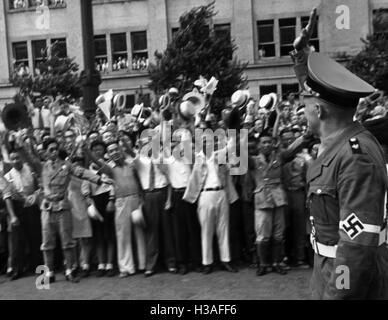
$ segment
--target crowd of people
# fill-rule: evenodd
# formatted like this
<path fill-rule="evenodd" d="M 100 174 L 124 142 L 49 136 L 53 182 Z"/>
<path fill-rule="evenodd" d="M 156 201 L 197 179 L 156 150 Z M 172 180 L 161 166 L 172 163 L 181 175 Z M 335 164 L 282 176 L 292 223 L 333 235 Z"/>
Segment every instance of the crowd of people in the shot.
<path fill-rule="evenodd" d="M 140 58 L 136 55 L 132 60 L 132 67 L 129 59 L 120 57 L 119 56 L 117 60 L 114 60 L 114 62 L 112 66 L 112 70 L 115 71 L 125 70 L 129 71 L 131 66 L 133 71 L 134 70 L 147 70 L 149 65 L 149 63 L 148 59 L 144 57 Z M 96 67 L 96 70 L 100 72 L 105 74 L 109 72 L 109 64 L 107 60 L 105 59 L 100 59 L 95 63 Z"/>
<path fill-rule="evenodd" d="M 31 7 L 37 7 L 42 5 L 57 6 L 62 6 L 66 3 L 65 2 L 64 0 L 49 0 L 45 1 L 41 0 L 30 0 L 28 4 L 30 8 Z M 27 8 L 27 0 L 13 0 L 15 1 L 10 1 L 11 7 L 12 9 L 16 9 Z"/>
<path fill-rule="evenodd" d="M 75 121 L 52 127 L 49 121 L 41 127 L 6 134 L 2 144 L 1 174 L 0 249 L 0 267 L 13 281 L 30 272 L 35 273 L 37 266 L 45 265 L 50 282 L 55 281 L 55 270 L 63 267 L 67 281 L 76 282 L 91 275 L 125 278 L 140 272 L 149 277 L 161 270 L 184 275 L 192 271 L 208 274 L 218 267 L 229 272 L 237 272 L 240 266 L 256 267 L 258 277 L 272 271 L 283 275 L 293 268 L 311 268 L 312 249 L 309 240 L 310 228 L 306 189 L 306 171 L 312 159 L 316 158 L 319 145 L 308 133 L 303 101 L 293 92 L 278 100 L 273 100 L 265 105 L 251 98 L 249 92 L 238 90 L 231 99 L 232 110 L 245 110 L 239 117 L 241 127 L 248 130 L 247 142 L 249 158 L 247 171 L 238 175 L 231 175 L 232 164 L 218 163 L 217 157 L 230 152 L 241 140 L 231 137 L 222 149 L 205 139 L 202 151 L 194 153 L 191 165 L 182 157 L 166 152 L 161 143 L 158 152 L 171 161 L 159 161 L 150 147 L 152 137 L 163 132 L 163 123 L 181 124 L 180 127 L 194 126 L 194 121 L 188 122 L 178 98 L 170 112 L 161 98 L 159 109 L 142 118 L 134 115 L 134 110 L 145 107 L 137 105 L 131 110 L 120 112 L 107 121 L 103 116 L 90 127 L 83 137 Z M 388 104 L 385 98 L 379 97 L 372 108 L 362 108 L 356 116 L 363 121 L 386 116 Z M 209 113 L 195 124 L 199 128 L 223 129 L 230 128 L 230 120 L 223 113 L 218 120 L 216 115 Z M 123 127 L 120 120 L 127 112 L 130 120 Z M 182 133 L 174 145 L 188 141 Z M 53 100 L 43 99 L 48 110 Z M 145 136 L 141 134 L 146 128 L 152 135 Z"/>

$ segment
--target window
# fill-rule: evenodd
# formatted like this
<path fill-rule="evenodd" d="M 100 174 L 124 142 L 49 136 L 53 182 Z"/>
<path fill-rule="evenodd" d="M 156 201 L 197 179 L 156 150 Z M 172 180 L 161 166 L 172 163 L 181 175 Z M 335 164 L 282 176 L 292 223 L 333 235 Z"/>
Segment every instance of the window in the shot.
<path fill-rule="evenodd" d="M 377 10 L 373 10 L 373 32 L 375 36 L 379 38 L 383 38 L 387 39 L 388 37 L 388 9 L 381 9 Z"/>
<path fill-rule="evenodd" d="M 128 109 L 132 108 L 135 104 L 135 95 L 126 95 L 126 104 L 125 108 Z"/>
<path fill-rule="evenodd" d="M 45 59 L 47 50 L 47 44 L 46 40 L 38 40 L 36 41 L 32 41 L 32 45 L 33 63 L 33 68 L 36 74 L 40 72 L 38 70 L 40 65 Z"/>
<path fill-rule="evenodd" d="M 214 31 L 217 38 L 224 38 L 228 40 L 229 41 L 231 41 L 231 25 L 229 24 L 218 24 L 214 25 Z"/>
<path fill-rule="evenodd" d="M 49 0 L 47 1 L 49 6 L 53 6 L 56 7 L 61 6 L 65 6 L 65 1 L 63 0 Z"/>
<path fill-rule="evenodd" d="M 151 97 L 149 93 L 140 93 L 139 96 L 138 103 L 143 103 L 146 108 L 151 107 Z"/>
<path fill-rule="evenodd" d="M 96 70 L 103 73 L 108 73 L 108 60 L 107 49 L 106 36 L 104 35 L 97 35 L 94 37 L 95 51 L 95 62 Z"/>
<path fill-rule="evenodd" d="M 27 0 L 9 0 L 9 8 L 12 9 L 19 9 L 26 8 L 27 6 Z"/>
<path fill-rule="evenodd" d="M 112 69 L 114 71 L 127 70 L 129 65 L 128 60 L 127 45 L 126 38 L 126 34 L 124 33 L 120 33 L 118 34 L 112 34 L 111 36 L 112 52 L 112 64 L 113 62 Z"/>
<path fill-rule="evenodd" d="M 214 26 L 214 32 L 216 37 L 223 40 L 224 41 L 228 41 L 226 42 L 231 43 L 231 25 L 229 24 L 217 24 L 215 25 Z M 231 50 L 229 55 L 228 53 L 228 59 L 231 60 L 232 60 L 233 56 L 233 54 Z"/>
<path fill-rule="evenodd" d="M 45 3 L 44 2 L 43 0 L 29 0 L 29 7 L 36 7 L 41 5 Z"/>
<path fill-rule="evenodd" d="M 318 16 L 317 18 L 317 22 L 315 26 L 310 40 L 309 45 L 314 47 L 315 49 L 315 51 L 319 52 L 320 48 L 319 42 L 318 31 Z M 309 17 L 307 16 L 301 18 L 301 27 L 304 28 L 306 27 L 309 21 Z"/>
<path fill-rule="evenodd" d="M 261 96 L 271 93 L 277 93 L 277 86 L 276 84 L 274 85 L 264 85 L 260 86 L 260 94 Z"/>
<path fill-rule="evenodd" d="M 66 38 L 59 38 L 57 39 L 51 39 L 51 45 L 53 45 L 53 53 L 57 55 L 60 58 L 65 58 L 67 57 L 67 53 Z"/>
<path fill-rule="evenodd" d="M 284 98 L 288 98 L 286 96 L 291 93 L 298 93 L 299 91 L 299 84 L 295 83 L 293 84 L 282 84 L 281 86 L 282 90 L 282 94 Z"/>
<path fill-rule="evenodd" d="M 132 32 L 131 34 L 132 52 L 132 70 L 146 70 L 148 67 L 148 59 L 147 42 L 147 38 L 146 31 L 141 31 L 143 32 Z"/>
<path fill-rule="evenodd" d="M 274 57 L 275 55 L 274 29 L 274 20 L 261 20 L 263 21 L 258 21 L 257 25 L 258 35 L 258 47 L 259 59 L 263 58 L 264 57 Z"/>
<path fill-rule="evenodd" d="M 29 73 L 28 63 L 28 53 L 27 42 L 16 42 L 18 43 L 13 43 L 12 48 L 13 46 L 13 66 L 15 70 L 19 70 L 23 72 Z"/>
<path fill-rule="evenodd" d="M 287 18 L 285 19 L 279 19 L 279 24 L 280 46 L 280 55 L 283 56 L 288 56 L 290 52 L 294 49 L 293 44 L 294 41 L 296 37 L 296 18 Z"/>

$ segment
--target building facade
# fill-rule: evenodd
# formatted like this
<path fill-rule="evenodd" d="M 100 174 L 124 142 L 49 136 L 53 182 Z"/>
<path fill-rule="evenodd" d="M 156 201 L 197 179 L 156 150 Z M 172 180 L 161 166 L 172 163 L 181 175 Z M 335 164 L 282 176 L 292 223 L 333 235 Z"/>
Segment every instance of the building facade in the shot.
<path fill-rule="evenodd" d="M 306 24 L 312 7 L 317 7 L 319 18 L 311 43 L 318 50 L 339 59 L 346 54 L 355 54 L 364 46 L 360 39 L 373 32 L 373 15 L 378 8 L 388 8 L 388 0 L 215 0 L 215 9 L 217 13 L 209 27 L 222 34 L 228 34 L 235 42 L 238 48 L 236 55 L 241 61 L 249 63 L 246 72 L 251 93 L 255 96 L 270 92 L 285 93 L 289 91 L 297 91 L 298 87 L 289 53 L 292 49 L 292 42 Z M 96 58 L 96 67 L 100 70 L 103 81 L 100 87 L 101 92 L 111 89 L 126 92 L 128 104 L 134 104 L 137 95 L 150 93 L 147 88 L 147 65 L 154 60 L 154 52 L 164 50 L 179 26 L 179 17 L 185 12 L 198 5 L 211 3 L 209 0 L 94 0 L 93 10 Z M 15 67 L 24 66 L 26 72 L 34 72 L 35 67 L 42 58 L 41 50 L 51 43 L 58 42 L 61 54 L 75 57 L 82 71 L 84 65 L 82 52 L 80 0 L 0 0 L 0 104 L 10 100 L 16 91 L 9 83 L 9 78 Z"/>

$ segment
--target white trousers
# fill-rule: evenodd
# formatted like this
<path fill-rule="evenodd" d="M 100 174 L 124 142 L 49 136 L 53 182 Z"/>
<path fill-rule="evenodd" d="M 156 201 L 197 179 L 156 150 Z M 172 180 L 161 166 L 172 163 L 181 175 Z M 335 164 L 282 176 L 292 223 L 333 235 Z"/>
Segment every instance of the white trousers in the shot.
<path fill-rule="evenodd" d="M 117 199 L 116 200 L 115 224 L 116 230 L 117 244 L 118 264 L 120 272 L 127 272 L 131 274 L 135 274 L 136 270 L 133 254 L 132 239 L 132 229 L 134 229 L 137 248 L 138 260 L 138 269 L 143 270 L 145 269 L 145 256 L 146 251 L 145 242 L 145 236 L 144 229 L 141 227 L 133 224 L 131 218 L 131 213 L 135 210 L 139 208 L 140 202 L 139 196 L 136 195 Z"/>
<path fill-rule="evenodd" d="M 203 265 L 209 265 L 213 263 L 213 244 L 214 232 L 217 235 L 221 262 L 230 262 L 229 231 L 229 203 L 228 203 L 225 191 L 205 191 L 200 194 L 198 205 L 198 215 L 201 227 L 202 260 Z"/>

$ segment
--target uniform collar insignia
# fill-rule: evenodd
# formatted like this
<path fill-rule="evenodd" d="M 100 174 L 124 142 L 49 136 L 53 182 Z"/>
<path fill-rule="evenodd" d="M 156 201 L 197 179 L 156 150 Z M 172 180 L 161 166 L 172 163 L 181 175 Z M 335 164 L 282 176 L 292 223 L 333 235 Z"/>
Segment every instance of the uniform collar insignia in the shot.
<path fill-rule="evenodd" d="M 345 130 L 334 139 L 328 145 L 326 149 L 312 164 L 308 171 L 307 180 L 309 182 L 322 174 L 322 167 L 325 166 L 327 167 L 337 154 L 340 149 L 352 138 L 358 134 L 366 130 L 359 122 L 354 122 L 348 126 Z"/>

